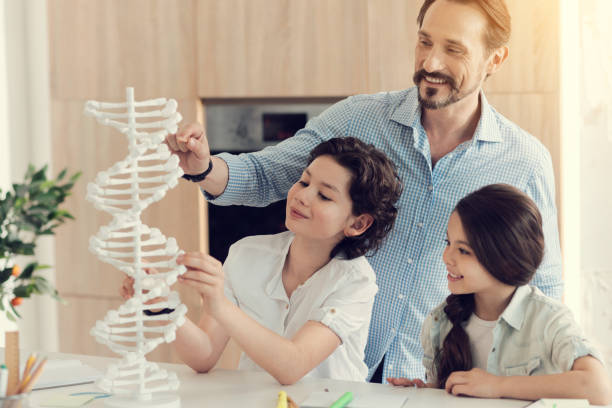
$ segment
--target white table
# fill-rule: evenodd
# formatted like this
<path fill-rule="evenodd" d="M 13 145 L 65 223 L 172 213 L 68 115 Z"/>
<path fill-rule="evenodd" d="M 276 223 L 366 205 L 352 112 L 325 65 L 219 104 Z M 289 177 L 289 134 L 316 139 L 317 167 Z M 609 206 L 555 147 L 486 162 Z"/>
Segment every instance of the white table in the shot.
<path fill-rule="evenodd" d="M 216 370 L 206 374 L 197 374 L 185 365 L 175 364 L 160 364 L 165 368 L 177 373 L 181 384 L 178 394 L 180 396 L 182 408 L 210 407 L 219 408 L 260 408 L 276 408 L 278 391 L 285 390 L 298 404 L 305 400 L 311 392 L 328 390 L 332 392 L 375 393 L 382 395 L 386 393 L 405 393 L 407 400 L 403 407 L 416 408 L 447 407 L 467 407 L 471 408 L 486 407 L 490 408 L 501 407 L 526 407 L 531 402 L 515 400 L 498 400 L 457 397 L 448 394 L 442 390 L 405 388 L 394 387 L 387 385 L 330 380 L 312 379 L 305 379 L 292 386 L 280 386 L 275 379 L 264 372 L 253 372 L 229 370 Z M 93 383 L 73 386 L 34 391 L 30 401 L 36 406 L 56 394 L 66 395 L 78 392 L 99 391 Z M 111 359 L 109 358 L 59 353 L 48 353 L 49 358 L 58 359 L 79 359 L 83 362 L 104 371 Z M 86 404 L 85 407 L 104 407 L 103 398 Z"/>

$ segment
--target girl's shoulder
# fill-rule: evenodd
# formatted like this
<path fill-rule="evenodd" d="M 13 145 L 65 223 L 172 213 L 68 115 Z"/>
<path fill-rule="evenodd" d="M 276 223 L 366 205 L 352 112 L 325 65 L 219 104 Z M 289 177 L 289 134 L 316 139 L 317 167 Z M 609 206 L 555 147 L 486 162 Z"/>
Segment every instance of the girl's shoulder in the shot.
<path fill-rule="evenodd" d="M 559 301 L 544 294 L 538 287 L 527 285 L 519 289 L 523 292 L 524 312 L 526 314 L 530 313 L 547 314 L 571 313 L 570 309 L 566 305 Z"/>

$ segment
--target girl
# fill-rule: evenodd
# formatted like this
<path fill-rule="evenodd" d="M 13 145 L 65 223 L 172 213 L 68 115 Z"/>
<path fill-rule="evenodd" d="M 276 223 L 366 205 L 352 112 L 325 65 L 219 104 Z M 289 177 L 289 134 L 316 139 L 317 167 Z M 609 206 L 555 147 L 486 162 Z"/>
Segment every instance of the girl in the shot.
<path fill-rule="evenodd" d="M 176 261 L 189 269 L 178 281 L 197 289 L 203 300 L 203 313 L 198 324 L 188 321 L 178 329 L 174 346 L 183 360 L 197 372 L 208 372 L 216 363 L 231 336 L 244 351 L 239 368 L 266 370 L 282 384 L 292 384 L 306 375 L 325 378 L 365 381 L 368 370 L 363 360 L 373 302 L 377 289 L 374 272 L 363 255 L 376 249 L 393 225 L 397 212 L 395 204 L 401 193 L 401 184 L 391 161 L 379 150 L 354 138 L 335 138 L 320 144 L 311 152 L 308 165 L 300 179 L 288 192 L 286 211 L 286 232 L 274 235 L 246 237 L 231 246 L 225 265 L 208 255 L 197 252 L 186 253 Z M 126 299 L 133 294 L 131 279 L 125 278 L 121 293 Z"/>
<path fill-rule="evenodd" d="M 528 196 L 508 185 L 498 184 L 484 187 L 460 200 L 448 221 L 446 247 L 443 256 L 448 272 L 448 285 L 451 295 L 426 318 L 421 333 L 427 381 L 389 378 L 389 382 L 395 385 L 444 388 L 451 394 L 491 398 L 509 398 L 533 400 L 544 398 L 586 398 L 593 404 L 606 404 L 612 401 L 612 391 L 601 357 L 582 335 L 569 310 L 562 304 L 545 296 L 536 288 L 527 285 L 542 260 L 544 248 L 541 216 L 535 204 Z"/>

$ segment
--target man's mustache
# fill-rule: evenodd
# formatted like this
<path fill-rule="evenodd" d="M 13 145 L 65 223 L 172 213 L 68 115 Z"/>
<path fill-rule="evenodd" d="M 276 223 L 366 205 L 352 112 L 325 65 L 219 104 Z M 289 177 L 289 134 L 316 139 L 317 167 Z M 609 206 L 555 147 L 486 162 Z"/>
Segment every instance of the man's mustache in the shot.
<path fill-rule="evenodd" d="M 444 74 L 440 72 L 428 72 L 424 69 L 420 69 L 414 73 L 413 80 L 417 86 L 426 76 L 433 78 L 440 79 L 446 81 L 453 90 L 458 91 L 454 78 L 448 75 Z"/>

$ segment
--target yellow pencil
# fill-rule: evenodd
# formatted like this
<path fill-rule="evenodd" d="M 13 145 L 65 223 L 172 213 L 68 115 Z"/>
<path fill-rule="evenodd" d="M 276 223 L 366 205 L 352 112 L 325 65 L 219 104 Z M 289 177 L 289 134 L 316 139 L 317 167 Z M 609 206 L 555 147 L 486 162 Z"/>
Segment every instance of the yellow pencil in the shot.
<path fill-rule="evenodd" d="M 34 365 L 36 361 L 36 354 L 34 353 L 29 356 L 29 357 L 24 368 L 23 374 L 20 381 L 16 391 L 16 393 L 21 393 L 25 387 L 25 386 L 30 379 L 31 370 Z"/>
<path fill-rule="evenodd" d="M 38 365 L 32 374 L 31 373 L 30 379 L 25 385 L 24 390 L 23 388 L 22 392 L 30 392 L 32 389 L 34 385 L 40 376 L 47 361 L 47 358 L 44 358 Z"/>
<path fill-rule="evenodd" d="M 278 399 L 277 408 L 288 408 L 287 401 L 287 395 L 285 391 L 279 391 L 278 395 Z"/>
<path fill-rule="evenodd" d="M 32 368 L 37 358 L 36 353 L 32 353 L 28 358 L 28 359 L 26 363 L 22 377 L 22 379 L 26 378 L 29 375 Z"/>

